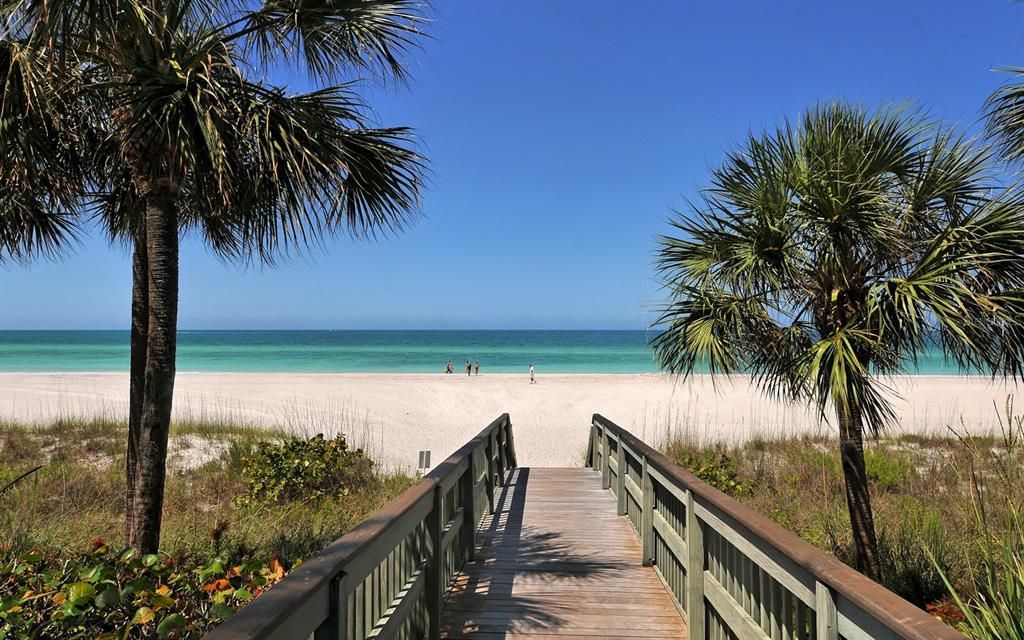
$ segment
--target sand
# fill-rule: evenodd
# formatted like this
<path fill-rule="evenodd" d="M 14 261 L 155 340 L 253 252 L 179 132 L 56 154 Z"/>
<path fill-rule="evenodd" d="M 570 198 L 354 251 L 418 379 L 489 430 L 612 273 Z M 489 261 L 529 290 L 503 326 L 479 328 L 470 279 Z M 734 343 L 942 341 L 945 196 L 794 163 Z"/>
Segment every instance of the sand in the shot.
<path fill-rule="evenodd" d="M 224 419 L 283 428 L 305 434 L 342 432 L 392 465 L 415 468 L 419 450 L 430 450 L 435 465 L 502 412 L 510 412 L 520 465 L 549 466 L 579 465 L 582 460 L 592 413 L 600 413 L 653 443 L 675 430 L 696 438 L 736 440 L 752 436 L 800 433 L 835 433 L 831 427 L 819 425 L 813 410 L 768 402 L 742 378 L 719 383 L 717 391 L 706 376 L 681 383 L 661 374 L 569 375 L 541 375 L 533 386 L 526 375 L 370 374 L 179 373 L 176 380 L 176 418 Z M 0 418 L 36 424 L 60 416 L 125 416 L 128 382 L 126 373 L 0 373 Z M 964 421 L 974 431 L 993 429 L 1010 393 L 1024 399 L 1021 387 L 985 379 L 943 376 L 909 376 L 892 379 L 901 432 L 941 432 Z"/>

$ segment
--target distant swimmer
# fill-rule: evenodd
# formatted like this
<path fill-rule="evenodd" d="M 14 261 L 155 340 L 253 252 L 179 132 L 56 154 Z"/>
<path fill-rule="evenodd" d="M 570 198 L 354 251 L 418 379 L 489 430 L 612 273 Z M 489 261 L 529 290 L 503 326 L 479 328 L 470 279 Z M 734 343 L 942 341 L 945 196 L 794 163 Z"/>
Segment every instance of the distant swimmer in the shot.
<path fill-rule="evenodd" d="M 479 375 L 479 363 L 478 361 L 474 363 L 474 373 L 475 375 Z"/>
<path fill-rule="evenodd" d="M 453 364 L 451 360 L 450 359 L 447 363 L 445 373 L 448 374 L 452 374 L 454 370 L 453 368 Z"/>
<path fill-rule="evenodd" d="M 470 360 L 466 360 L 466 370 L 467 376 L 470 376 L 472 372 L 472 366 Z"/>
<path fill-rule="evenodd" d="M 535 384 L 536 380 L 535 379 L 535 371 L 534 367 L 531 363 L 529 366 L 530 384 Z"/>

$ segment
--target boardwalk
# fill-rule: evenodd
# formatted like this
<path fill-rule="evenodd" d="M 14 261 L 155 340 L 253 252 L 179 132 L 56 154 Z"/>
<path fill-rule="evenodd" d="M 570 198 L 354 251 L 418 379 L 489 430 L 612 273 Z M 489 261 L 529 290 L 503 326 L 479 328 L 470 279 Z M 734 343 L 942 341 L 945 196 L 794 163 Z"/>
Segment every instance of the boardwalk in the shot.
<path fill-rule="evenodd" d="M 482 521 L 476 560 L 465 565 L 446 604 L 442 621 L 442 637 L 479 639 L 520 638 L 533 640 L 586 638 L 687 638 L 685 624 L 653 568 L 641 567 L 641 546 L 627 519 L 616 515 L 616 499 L 601 487 L 600 474 L 588 469 L 519 468 L 511 472 L 511 481 L 496 494 L 495 514 Z"/>
<path fill-rule="evenodd" d="M 207 640 L 411 640 L 474 639 L 570 640 L 623 638 L 780 640 L 966 640 L 963 635 L 746 506 L 711 487 L 617 425 L 597 414 L 592 418 L 586 469 L 519 467 L 509 415 L 504 413 L 409 489 L 290 574 L 207 636 Z"/>

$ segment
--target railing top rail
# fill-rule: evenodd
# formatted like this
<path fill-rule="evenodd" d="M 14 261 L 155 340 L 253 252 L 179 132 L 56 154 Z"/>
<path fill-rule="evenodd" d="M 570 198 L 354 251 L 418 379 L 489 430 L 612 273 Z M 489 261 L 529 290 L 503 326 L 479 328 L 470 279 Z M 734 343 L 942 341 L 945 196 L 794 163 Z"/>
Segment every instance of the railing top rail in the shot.
<path fill-rule="evenodd" d="M 709 485 L 636 437 L 625 429 L 599 414 L 594 414 L 593 423 L 606 429 L 622 439 L 630 450 L 646 458 L 648 465 L 652 466 L 663 476 L 708 503 L 814 576 L 818 580 L 896 633 L 909 640 L 964 640 L 964 636 L 952 628 L 942 623 L 894 593 L 751 508 Z"/>
<path fill-rule="evenodd" d="M 492 433 L 509 423 L 509 414 L 505 413 L 494 420 L 477 435 L 438 465 L 418 482 L 360 524 L 294 570 L 280 582 L 249 604 L 238 614 L 205 636 L 209 640 L 256 640 L 269 637 L 286 621 L 323 589 L 328 589 L 332 579 L 346 571 L 362 553 L 372 548 L 376 542 L 407 522 L 406 516 L 429 501 L 435 488 L 447 484 L 479 446 L 486 445 Z"/>

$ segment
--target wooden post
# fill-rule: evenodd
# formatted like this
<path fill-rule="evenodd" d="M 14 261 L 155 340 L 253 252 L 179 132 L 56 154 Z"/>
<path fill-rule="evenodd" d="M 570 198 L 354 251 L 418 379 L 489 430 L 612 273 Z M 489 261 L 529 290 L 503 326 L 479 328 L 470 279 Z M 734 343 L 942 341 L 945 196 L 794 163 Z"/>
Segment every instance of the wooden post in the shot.
<path fill-rule="evenodd" d="M 654 562 L 654 530 L 653 519 L 654 513 L 655 493 L 652 479 L 649 471 L 647 459 L 644 455 L 643 460 L 642 485 L 641 526 L 642 560 L 643 566 L 652 566 Z"/>
<path fill-rule="evenodd" d="M 603 426 L 601 428 L 602 454 L 602 465 L 601 469 L 602 475 L 602 488 L 607 490 L 610 486 L 609 448 L 609 443 L 607 427 Z"/>
<path fill-rule="evenodd" d="M 488 515 L 494 515 L 494 487 L 493 462 L 491 454 L 490 443 L 484 447 L 485 469 L 485 489 L 488 505 Z"/>
<path fill-rule="evenodd" d="M 509 464 L 510 462 L 510 468 L 516 468 L 518 467 L 515 449 L 513 431 L 510 418 L 506 424 L 507 441 Z"/>
<path fill-rule="evenodd" d="M 427 640 L 440 640 L 440 620 L 444 591 L 442 583 L 443 577 L 442 564 L 444 555 L 441 546 L 443 522 L 442 521 L 443 493 L 439 484 L 433 490 L 433 507 L 426 519 L 426 532 L 429 539 L 429 549 L 426 564 L 424 594 L 428 617 Z"/>
<path fill-rule="evenodd" d="M 703 532 L 695 511 L 695 505 L 692 492 L 688 490 L 686 494 L 686 526 L 685 533 L 687 548 L 686 573 L 687 588 L 686 607 L 688 631 L 690 639 L 701 640 L 705 638 L 704 560 L 704 549 Z"/>
<path fill-rule="evenodd" d="M 492 431 L 490 435 L 491 449 L 491 462 L 489 469 L 494 478 L 493 482 L 495 486 L 503 486 L 504 482 L 503 473 L 501 466 L 502 457 L 497 435 L 497 431 Z"/>
<path fill-rule="evenodd" d="M 344 590 L 343 580 L 344 573 L 331 580 L 329 591 L 329 611 L 328 618 L 314 631 L 314 640 L 347 640 L 347 614 L 348 610 L 347 603 L 347 595 Z"/>
<path fill-rule="evenodd" d="M 498 462 L 499 484 L 503 486 L 505 482 L 505 474 L 507 469 L 506 446 L 506 439 L 507 433 L 503 424 L 498 430 L 495 436 L 498 443 Z"/>
<path fill-rule="evenodd" d="M 473 455 L 469 455 L 468 467 L 460 481 L 461 497 L 463 512 L 463 525 L 462 536 L 466 561 L 473 561 L 475 557 L 475 540 L 477 517 L 475 508 L 474 485 L 477 474 Z"/>
<path fill-rule="evenodd" d="M 624 441 L 619 433 L 617 445 L 617 467 L 616 484 L 617 512 L 619 516 L 627 514 L 627 500 L 625 480 L 627 474 L 626 467 L 627 467 Z"/>
<path fill-rule="evenodd" d="M 597 454 L 597 429 L 596 425 L 592 423 L 589 435 L 588 449 L 588 453 L 586 462 L 586 466 L 596 470 L 595 458 Z"/>
<path fill-rule="evenodd" d="M 834 597 L 829 587 L 819 581 L 816 581 L 815 598 L 816 640 L 838 640 L 838 616 Z"/>

